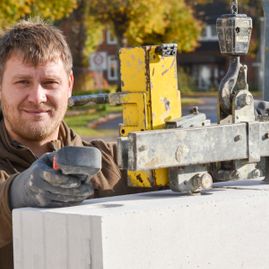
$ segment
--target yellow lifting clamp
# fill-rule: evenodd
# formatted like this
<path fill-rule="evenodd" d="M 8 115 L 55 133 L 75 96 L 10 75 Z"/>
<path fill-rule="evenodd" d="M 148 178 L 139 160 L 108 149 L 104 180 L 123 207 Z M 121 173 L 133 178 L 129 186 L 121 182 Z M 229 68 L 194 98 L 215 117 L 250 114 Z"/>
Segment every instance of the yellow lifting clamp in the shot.
<path fill-rule="evenodd" d="M 161 129 L 165 128 L 165 122 L 181 117 L 181 104 L 180 91 L 178 90 L 177 71 L 176 48 L 176 44 L 164 44 L 159 46 L 147 46 L 131 48 L 123 48 L 119 51 L 121 79 L 121 103 L 123 107 L 123 123 L 120 127 L 120 136 L 125 137 L 131 132 Z M 145 187 L 168 186 L 168 169 L 158 169 L 147 171 L 128 171 L 129 185 L 139 187 Z"/>

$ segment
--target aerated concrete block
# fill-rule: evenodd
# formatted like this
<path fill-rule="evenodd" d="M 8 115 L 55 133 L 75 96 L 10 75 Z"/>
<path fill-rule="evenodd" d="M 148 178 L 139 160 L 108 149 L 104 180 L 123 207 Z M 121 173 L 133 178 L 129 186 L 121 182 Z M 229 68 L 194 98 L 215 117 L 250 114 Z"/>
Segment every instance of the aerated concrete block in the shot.
<path fill-rule="evenodd" d="M 88 200 L 79 206 L 56 209 L 22 209 L 13 211 L 14 257 L 15 269 L 147 269 L 181 269 L 192 269 L 197 268 L 208 269 L 269 268 L 269 185 L 265 185 L 260 181 L 246 181 L 242 184 L 236 183 L 229 186 L 216 188 L 203 195 L 184 196 L 170 191 L 153 192 L 99 199 Z"/>

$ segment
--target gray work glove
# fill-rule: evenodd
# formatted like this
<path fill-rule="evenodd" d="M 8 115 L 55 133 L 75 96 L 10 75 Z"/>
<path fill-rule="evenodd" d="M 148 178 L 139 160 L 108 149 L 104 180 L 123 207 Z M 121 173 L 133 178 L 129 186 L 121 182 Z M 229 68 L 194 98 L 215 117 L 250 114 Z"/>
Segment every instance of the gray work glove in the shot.
<path fill-rule="evenodd" d="M 42 156 L 37 160 L 26 170 L 15 177 L 11 185 L 10 192 L 10 202 L 11 208 L 30 207 L 58 207 L 76 205 L 89 197 L 93 193 L 93 189 L 90 180 L 101 168 L 101 153 L 97 148 L 85 147 L 64 147 L 57 152 L 47 153 Z M 57 168 L 53 167 L 53 161 L 57 160 Z M 61 166 L 63 166 L 63 170 L 61 170 Z"/>

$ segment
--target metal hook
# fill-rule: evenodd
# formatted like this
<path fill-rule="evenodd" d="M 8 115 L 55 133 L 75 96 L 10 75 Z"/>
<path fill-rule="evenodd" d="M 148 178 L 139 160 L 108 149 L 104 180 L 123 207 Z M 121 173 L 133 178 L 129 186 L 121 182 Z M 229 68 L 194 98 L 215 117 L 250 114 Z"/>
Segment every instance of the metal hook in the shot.
<path fill-rule="evenodd" d="M 232 1 L 231 10 L 233 15 L 237 15 L 238 13 L 238 0 L 234 0 Z"/>

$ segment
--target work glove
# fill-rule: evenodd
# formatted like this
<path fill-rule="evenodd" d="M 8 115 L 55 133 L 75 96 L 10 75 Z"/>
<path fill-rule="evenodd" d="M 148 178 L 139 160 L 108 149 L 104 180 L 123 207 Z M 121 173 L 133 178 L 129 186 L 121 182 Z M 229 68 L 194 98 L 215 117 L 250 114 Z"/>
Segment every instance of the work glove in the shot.
<path fill-rule="evenodd" d="M 58 207 L 69 206 L 78 204 L 89 197 L 93 192 L 93 190 L 90 179 L 101 169 L 101 153 L 97 148 L 91 147 L 64 147 L 58 151 L 50 153 L 46 153 L 37 160 L 26 170 L 15 177 L 10 188 L 10 204 L 11 208 L 30 207 Z"/>

